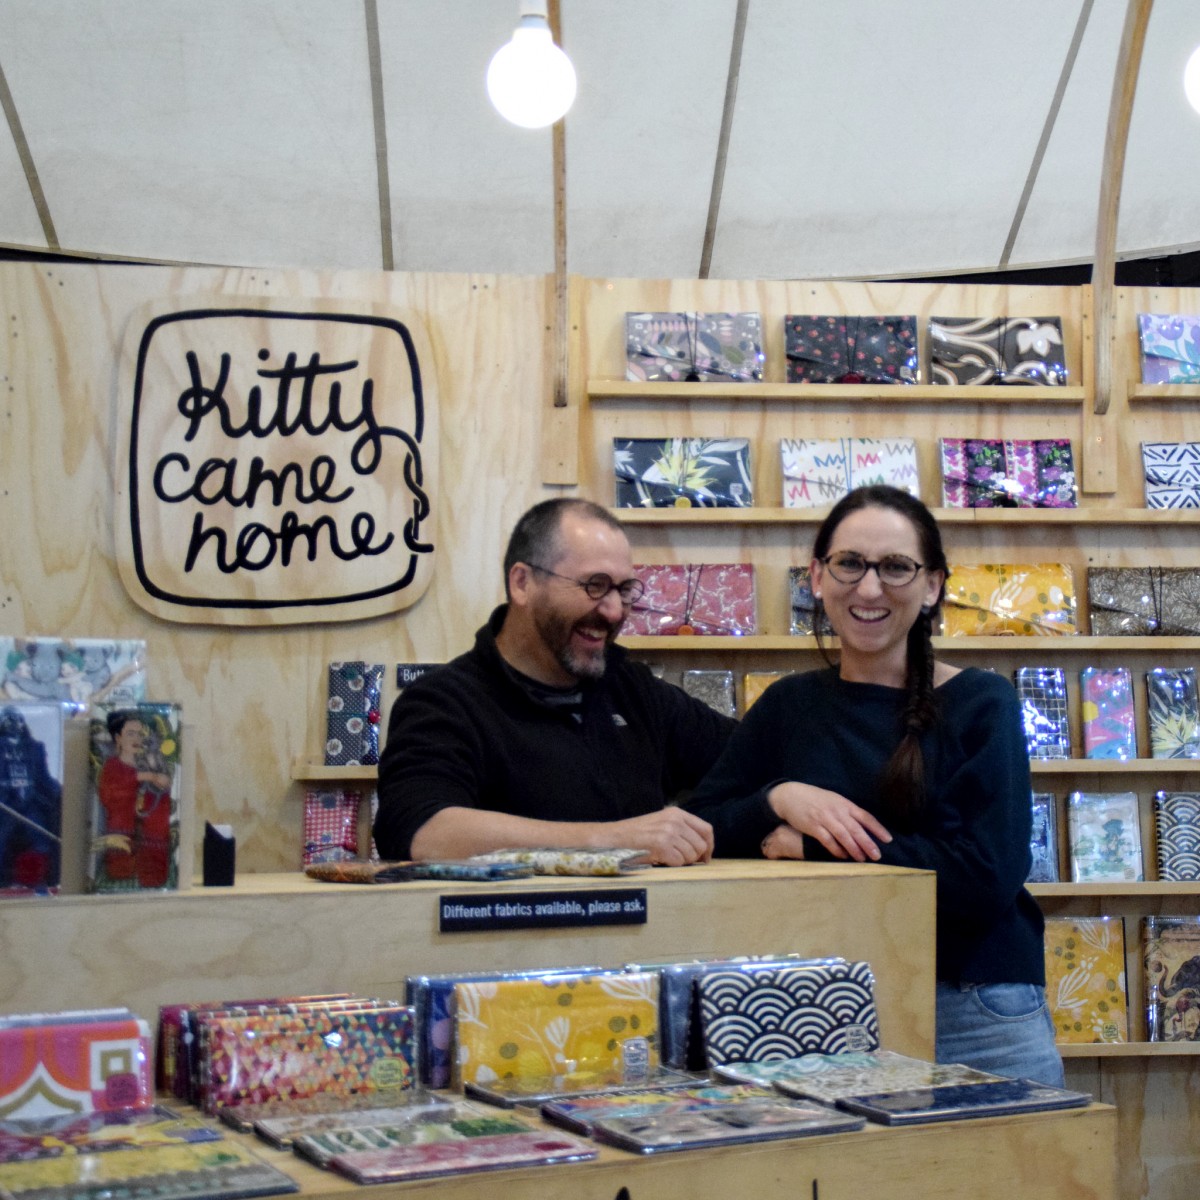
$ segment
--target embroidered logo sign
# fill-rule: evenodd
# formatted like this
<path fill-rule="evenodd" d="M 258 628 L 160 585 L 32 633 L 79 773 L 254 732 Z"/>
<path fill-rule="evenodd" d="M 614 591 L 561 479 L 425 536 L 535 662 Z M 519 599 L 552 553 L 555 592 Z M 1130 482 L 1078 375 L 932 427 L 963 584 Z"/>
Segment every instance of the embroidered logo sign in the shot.
<path fill-rule="evenodd" d="M 197 307 L 160 313 L 133 325 L 127 343 L 117 478 L 122 578 L 139 604 L 165 619 L 230 624 L 273 624 L 367 617 L 403 608 L 422 595 L 431 575 L 436 434 L 429 376 L 411 323 L 373 312 L 343 312 L 309 304 L 296 312 L 262 300 L 262 307 Z"/>

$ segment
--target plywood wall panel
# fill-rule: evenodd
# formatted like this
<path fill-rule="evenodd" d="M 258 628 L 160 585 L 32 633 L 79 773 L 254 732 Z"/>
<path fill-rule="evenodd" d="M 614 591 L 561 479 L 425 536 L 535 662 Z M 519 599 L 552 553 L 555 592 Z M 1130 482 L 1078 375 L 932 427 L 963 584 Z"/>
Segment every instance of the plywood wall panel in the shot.
<path fill-rule="evenodd" d="M 41 265 L 12 263 L 0 265 L 0 490 L 4 519 L 0 542 L 0 634 L 144 637 L 148 644 L 150 693 L 180 701 L 197 737 L 196 816 L 234 826 L 241 871 L 291 869 L 300 864 L 303 790 L 288 782 L 292 760 L 321 752 L 326 663 L 337 658 L 364 658 L 393 665 L 398 661 L 441 661 L 461 651 L 502 593 L 499 566 L 508 529 L 522 510 L 547 494 L 536 469 L 545 396 L 543 281 L 539 278 Z M 201 294 L 317 298 L 385 305 L 420 319 L 429 334 L 441 405 L 441 480 L 436 522 L 437 558 L 431 589 L 412 609 L 393 617 L 275 630 L 235 630 L 170 624 L 144 614 L 129 600 L 115 570 L 112 496 L 114 404 L 129 402 L 116 391 L 118 352 L 131 313 L 150 300 Z"/>

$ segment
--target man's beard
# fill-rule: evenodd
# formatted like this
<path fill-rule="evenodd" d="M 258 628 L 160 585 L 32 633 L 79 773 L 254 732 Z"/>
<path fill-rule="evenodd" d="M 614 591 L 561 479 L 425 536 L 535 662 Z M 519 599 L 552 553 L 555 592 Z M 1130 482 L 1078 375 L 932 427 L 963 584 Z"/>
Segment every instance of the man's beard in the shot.
<path fill-rule="evenodd" d="M 562 668 L 576 679 L 597 681 L 604 675 L 607 664 L 607 650 L 616 638 L 623 621 L 612 624 L 596 613 L 572 622 L 552 612 L 535 615 L 535 625 L 542 640 Z M 572 645 L 572 634 L 578 626 L 588 631 L 604 631 L 604 642 L 598 645 L 593 653 L 575 651 Z"/>

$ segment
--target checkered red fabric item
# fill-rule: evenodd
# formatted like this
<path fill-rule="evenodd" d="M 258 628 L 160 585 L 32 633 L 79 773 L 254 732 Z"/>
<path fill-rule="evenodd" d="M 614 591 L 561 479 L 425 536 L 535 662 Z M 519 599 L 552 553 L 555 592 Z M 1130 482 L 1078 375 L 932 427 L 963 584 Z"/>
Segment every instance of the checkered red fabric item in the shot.
<path fill-rule="evenodd" d="M 304 865 L 322 862 L 336 862 L 356 857 L 358 852 L 358 820 L 360 797 L 358 791 L 339 789 L 308 789 L 305 795 L 304 840 Z"/>

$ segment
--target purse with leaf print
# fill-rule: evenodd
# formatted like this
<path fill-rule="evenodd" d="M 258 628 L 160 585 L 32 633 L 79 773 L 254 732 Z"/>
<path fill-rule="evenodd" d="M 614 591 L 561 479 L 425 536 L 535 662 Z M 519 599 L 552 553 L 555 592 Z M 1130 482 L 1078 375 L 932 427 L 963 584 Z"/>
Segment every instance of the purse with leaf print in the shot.
<path fill-rule="evenodd" d="M 1005 384 L 1059 386 L 1067 384 L 1067 369 L 1064 361 L 1062 323 L 1059 317 L 1013 317 L 991 318 L 961 317 L 932 317 L 929 322 L 931 377 L 934 384 L 973 386 Z"/>
<path fill-rule="evenodd" d="M 991 563 L 987 564 L 953 565 L 946 583 L 944 606 L 944 635 L 952 637 L 1010 635 L 1064 636 L 1077 634 L 1074 575 L 1070 565 L 1056 563 Z"/>
<path fill-rule="evenodd" d="M 613 444 L 616 508 L 704 507 L 752 507 L 754 502 L 748 439 L 654 438 L 617 438 Z"/>
<path fill-rule="evenodd" d="M 1123 921 L 1121 917 L 1100 916 L 1096 917 L 1046 917 L 1045 929 L 1046 993 L 1058 1043 L 1115 1043 L 1128 1041 L 1128 1020 L 1125 974 L 1125 945 Z"/>
<path fill-rule="evenodd" d="M 1172 668 L 1155 668 L 1147 672 L 1147 711 L 1152 758 L 1200 759 L 1200 702 L 1198 698 L 1195 667 L 1176 667 Z"/>
<path fill-rule="evenodd" d="M 658 1041 L 659 981 L 656 972 L 614 972 L 589 975 L 458 983 L 455 987 L 455 1032 L 458 1049 L 457 1081 L 487 1085 L 506 1078 L 546 1082 L 549 1090 L 578 1090 L 584 1086 L 603 1087 L 645 1081 L 660 1064 Z"/>

